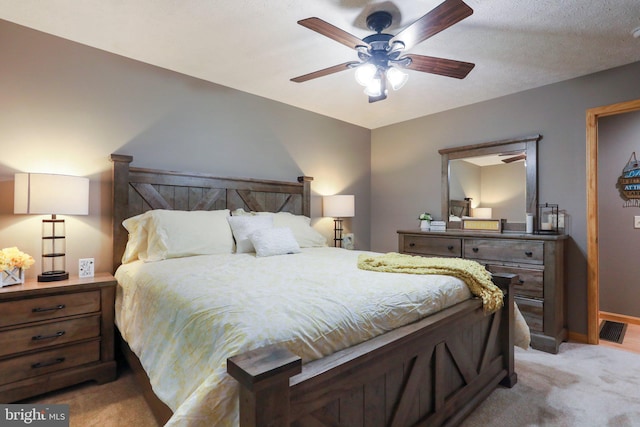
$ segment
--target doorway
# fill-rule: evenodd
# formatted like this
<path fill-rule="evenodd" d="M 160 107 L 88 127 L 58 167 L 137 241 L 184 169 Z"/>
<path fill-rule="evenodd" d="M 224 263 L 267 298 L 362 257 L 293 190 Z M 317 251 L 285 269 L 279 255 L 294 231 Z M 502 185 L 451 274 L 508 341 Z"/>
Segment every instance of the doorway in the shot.
<path fill-rule="evenodd" d="M 586 123 L 587 163 L 587 284 L 587 302 L 588 320 L 587 340 L 589 344 L 599 344 L 599 257 L 598 234 L 598 187 L 597 183 L 598 175 L 598 118 L 631 112 L 640 110 L 640 99 L 587 110 Z"/>

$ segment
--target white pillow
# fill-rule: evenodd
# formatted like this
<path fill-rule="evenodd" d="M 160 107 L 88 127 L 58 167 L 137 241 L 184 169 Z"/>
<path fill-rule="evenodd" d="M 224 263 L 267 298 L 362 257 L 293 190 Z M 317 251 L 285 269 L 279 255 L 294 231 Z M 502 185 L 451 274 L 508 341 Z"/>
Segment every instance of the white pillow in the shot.
<path fill-rule="evenodd" d="M 301 250 L 291 230 L 285 227 L 275 227 L 271 228 L 266 228 L 256 231 L 248 236 L 255 249 L 257 257 L 300 253 Z"/>
<path fill-rule="evenodd" d="M 153 210 L 146 212 L 149 216 L 144 226 L 147 232 L 147 249 L 139 253 L 139 258 L 145 261 L 155 261 L 169 258 L 224 253 L 232 253 L 234 244 L 232 234 L 227 219 L 230 213 L 228 209 L 208 211 Z"/>
<path fill-rule="evenodd" d="M 149 216 L 146 212 L 133 217 L 126 219 L 122 222 L 123 227 L 128 231 L 128 240 L 121 261 L 124 264 L 137 260 L 139 257 L 140 252 L 145 252 L 147 247 L 147 232 L 144 226 Z"/>
<path fill-rule="evenodd" d="M 291 229 L 296 240 L 301 248 L 308 247 L 316 247 L 327 246 L 327 242 L 325 237 L 313 228 L 310 224 L 310 218 L 303 215 L 295 215 L 288 212 L 280 212 L 276 213 L 268 212 L 246 212 L 241 207 L 232 212 L 232 216 L 273 216 L 273 227 L 287 227 Z"/>
<path fill-rule="evenodd" d="M 253 245 L 249 238 L 249 235 L 258 230 L 273 227 L 273 218 L 270 216 L 230 216 L 227 219 L 231 227 L 236 244 L 236 253 L 245 253 L 254 252 L 255 250 Z"/>
<path fill-rule="evenodd" d="M 295 215 L 288 212 L 280 212 L 272 215 L 274 216 L 273 223 L 274 227 L 286 227 L 290 228 L 296 240 L 301 248 L 308 247 L 318 247 L 327 245 L 326 238 L 312 227 L 310 224 L 310 218 L 302 215 Z"/>

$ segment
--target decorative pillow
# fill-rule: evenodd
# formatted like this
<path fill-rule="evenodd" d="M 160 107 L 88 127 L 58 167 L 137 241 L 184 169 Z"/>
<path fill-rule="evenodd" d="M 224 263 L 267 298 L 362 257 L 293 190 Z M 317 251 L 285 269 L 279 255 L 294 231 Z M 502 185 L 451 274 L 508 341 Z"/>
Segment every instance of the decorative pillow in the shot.
<path fill-rule="evenodd" d="M 129 218 L 123 221 L 122 224 L 128 232 L 128 240 L 121 261 L 124 264 L 137 260 L 139 257 L 140 252 L 146 252 L 147 244 L 147 232 L 144 226 L 149 216 L 146 212 L 145 213 Z"/>
<path fill-rule="evenodd" d="M 223 210 L 207 211 L 154 210 L 147 212 L 149 216 L 144 227 L 147 232 L 147 249 L 139 253 L 139 258 L 145 261 L 155 261 L 170 258 L 175 258 L 188 256 L 224 253 L 232 253 L 234 244 L 232 234 L 227 219 L 230 213 L 228 209 Z"/>
<path fill-rule="evenodd" d="M 327 245 L 326 238 L 312 227 L 310 224 L 310 218 L 302 215 L 296 215 L 286 212 L 280 212 L 272 215 L 274 216 L 273 223 L 274 227 L 286 227 L 290 228 L 296 240 L 301 248 L 308 247 L 318 247 Z"/>
<path fill-rule="evenodd" d="M 290 228 L 283 227 L 275 227 L 271 228 L 266 228 L 256 231 L 248 236 L 255 249 L 257 257 L 260 257 L 299 253 L 301 250 Z"/>
<path fill-rule="evenodd" d="M 276 213 L 268 212 L 246 212 L 241 207 L 232 212 L 232 215 L 237 217 L 248 216 L 273 216 L 273 227 L 286 227 L 290 228 L 300 247 L 314 247 L 327 246 L 327 242 L 325 237 L 313 228 L 310 224 L 310 218 L 303 215 L 295 215 L 288 212 L 280 212 Z"/>
<path fill-rule="evenodd" d="M 236 244 L 236 253 L 243 253 L 254 252 L 255 250 L 253 245 L 249 238 L 249 235 L 256 231 L 267 228 L 273 228 L 273 218 L 270 216 L 230 216 L 227 219 L 231 227 Z"/>

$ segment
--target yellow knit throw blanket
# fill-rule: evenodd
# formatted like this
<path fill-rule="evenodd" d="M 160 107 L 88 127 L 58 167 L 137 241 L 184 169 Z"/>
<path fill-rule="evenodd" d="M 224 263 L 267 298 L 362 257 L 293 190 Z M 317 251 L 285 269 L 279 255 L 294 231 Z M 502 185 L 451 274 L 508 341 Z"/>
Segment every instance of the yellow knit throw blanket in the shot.
<path fill-rule="evenodd" d="M 395 253 L 388 253 L 381 255 L 360 254 L 358 258 L 358 268 L 371 271 L 414 274 L 425 274 L 448 275 L 456 277 L 464 281 L 474 295 L 482 299 L 485 312 L 493 313 L 503 306 L 503 292 L 491 281 L 491 275 L 482 265 L 475 261 L 457 258 L 431 258 Z"/>

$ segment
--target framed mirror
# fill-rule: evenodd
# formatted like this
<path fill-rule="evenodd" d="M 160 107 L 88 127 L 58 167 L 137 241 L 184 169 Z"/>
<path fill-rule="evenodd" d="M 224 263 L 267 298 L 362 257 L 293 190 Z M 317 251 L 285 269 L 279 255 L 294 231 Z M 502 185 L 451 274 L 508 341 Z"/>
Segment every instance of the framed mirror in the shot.
<path fill-rule="evenodd" d="M 504 219 L 503 231 L 525 231 L 527 213 L 536 214 L 538 201 L 537 194 L 537 143 L 542 139 L 540 134 L 526 137 L 443 149 L 439 150 L 442 162 L 442 196 L 441 200 L 443 220 L 447 221 L 447 228 L 460 228 L 461 220 L 466 217 L 479 218 Z"/>

